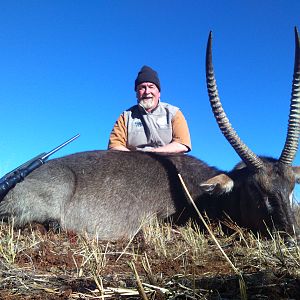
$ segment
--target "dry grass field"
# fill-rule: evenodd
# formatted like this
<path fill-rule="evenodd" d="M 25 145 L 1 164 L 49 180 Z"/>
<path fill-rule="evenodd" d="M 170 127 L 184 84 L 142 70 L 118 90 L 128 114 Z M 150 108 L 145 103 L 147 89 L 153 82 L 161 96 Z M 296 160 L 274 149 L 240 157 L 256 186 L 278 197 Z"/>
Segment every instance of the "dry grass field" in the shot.
<path fill-rule="evenodd" d="M 175 227 L 168 224 L 160 224 L 154 220 L 146 225 L 132 240 L 110 241 L 100 241 L 68 232 L 60 232 L 46 231 L 42 225 L 34 224 L 22 229 L 12 229 L 12 224 L 0 224 L 0 299 L 10 300 L 27 299 L 176 299 L 300 299 L 300 246 L 287 247 L 278 234 L 274 234 L 267 240 L 234 226 L 232 235 L 225 235 L 218 224 L 209 224 L 214 236 L 199 230 L 196 226 Z M 297 218 L 300 221 L 300 207 L 295 207 Z"/>

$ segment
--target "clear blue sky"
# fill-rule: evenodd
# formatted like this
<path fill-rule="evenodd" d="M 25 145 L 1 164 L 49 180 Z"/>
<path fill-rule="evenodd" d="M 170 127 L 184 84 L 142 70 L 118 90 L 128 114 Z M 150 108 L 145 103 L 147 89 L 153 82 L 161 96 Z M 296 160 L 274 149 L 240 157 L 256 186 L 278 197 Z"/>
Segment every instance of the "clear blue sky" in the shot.
<path fill-rule="evenodd" d="M 191 153 L 210 164 L 226 170 L 231 169 L 240 159 L 219 131 L 210 109 L 205 82 L 205 50 L 209 30 L 213 31 L 213 55 L 218 86 L 223 105 L 234 127 L 247 145 L 258 154 L 279 157 L 285 141 L 289 108 L 294 57 L 294 26 L 300 27 L 300 0 L 254 0 L 248 1 L 226 0 L 156 0 L 152 1 L 134 0 L 100 0 L 96 1 L 70 0 L 39 1 L 39 0 L 0 1 L 0 100 L 1 105 L 0 158 L 0 176 L 39 153 L 48 151 L 79 132 L 81 137 L 61 151 L 55 157 L 86 150 L 105 149 L 112 126 L 121 112 L 136 103 L 133 85 L 137 72 L 145 63 L 158 71 L 162 86 L 161 99 L 181 108 L 188 121 L 192 138 L 193 149 Z M 299 154 L 294 163 L 300 165 Z"/>

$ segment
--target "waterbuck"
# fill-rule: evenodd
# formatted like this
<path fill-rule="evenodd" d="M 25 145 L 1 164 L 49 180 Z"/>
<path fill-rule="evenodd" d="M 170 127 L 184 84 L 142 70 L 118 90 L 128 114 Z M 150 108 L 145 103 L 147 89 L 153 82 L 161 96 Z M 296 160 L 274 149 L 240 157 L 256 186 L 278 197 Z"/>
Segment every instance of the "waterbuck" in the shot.
<path fill-rule="evenodd" d="M 142 222 L 152 216 L 156 216 L 160 219 L 172 218 L 174 223 L 183 224 L 190 218 L 195 217 L 195 213 L 180 182 L 178 174 L 182 176 L 189 191 L 199 209 L 206 212 L 211 219 L 222 219 L 226 214 L 239 225 L 266 234 L 266 228 L 281 230 L 291 235 L 300 236 L 290 204 L 290 198 L 300 174 L 299 169 L 291 166 L 297 151 L 300 131 L 300 90 L 299 86 L 300 74 L 299 35 L 295 28 L 296 49 L 294 74 L 289 121 L 286 142 L 279 159 L 260 157 L 254 154 L 240 139 L 231 126 L 224 112 L 219 98 L 214 75 L 212 60 L 212 36 L 210 32 L 207 46 L 206 59 L 206 72 L 208 92 L 213 112 L 222 132 L 242 160 L 231 172 L 225 172 L 209 166 L 201 160 L 189 155 L 169 154 L 165 155 L 148 152 L 91 151 L 78 153 L 51 160 L 34 171 L 20 183 L 7 193 L 0 203 L 0 217 L 5 218 L 14 217 L 15 225 L 22 225 L 32 221 L 43 222 L 50 220 L 57 220 L 63 229 L 81 232 L 97 233 L 100 239 L 113 239 L 132 236 L 139 229 Z"/>

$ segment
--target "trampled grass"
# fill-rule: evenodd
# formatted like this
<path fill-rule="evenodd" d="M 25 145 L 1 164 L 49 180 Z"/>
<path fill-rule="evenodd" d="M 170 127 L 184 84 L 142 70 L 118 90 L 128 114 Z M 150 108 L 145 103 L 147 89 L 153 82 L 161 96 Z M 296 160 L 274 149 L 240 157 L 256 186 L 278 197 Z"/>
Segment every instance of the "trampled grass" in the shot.
<path fill-rule="evenodd" d="M 226 254 L 226 258 L 210 235 L 196 225 L 191 223 L 182 228 L 160 223 L 154 218 L 132 240 L 110 241 L 101 241 L 97 239 L 65 232 L 55 233 L 51 231 L 46 232 L 39 225 L 35 228 L 28 226 L 21 230 L 12 228 L 12 224 L 0 224 L 0 299 L 149 299 L 246 299 L 300 299 L 300 245 L 285 245 L 279 234 L 275 233 L 268 240 L 232 225 L 233 231 L 231 235 L 224 234 L 219 224 L 209 224 L 210 227 L 222 250 Z M 238 274 L 243 278 L 244 286 L 242 291 Z"/>

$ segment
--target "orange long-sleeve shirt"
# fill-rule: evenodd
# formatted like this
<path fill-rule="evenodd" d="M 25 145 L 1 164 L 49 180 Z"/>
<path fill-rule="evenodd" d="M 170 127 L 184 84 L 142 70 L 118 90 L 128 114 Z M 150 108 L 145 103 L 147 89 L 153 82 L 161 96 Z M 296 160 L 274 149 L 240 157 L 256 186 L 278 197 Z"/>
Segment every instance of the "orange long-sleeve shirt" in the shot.
<path fill-rule="evenodd" d="M 172 119 L 172 142 L 177 142 L 186 146 L 191 151 L 191 142 L 190 135 L 187 123 L 185 118 L 181 111 L 177 109 L 177 111 Z M 131 145 L 128 145 L 128 130 L 126 124 L 127 124 L 126 119 L 125 113 L 122 113 L 117 120 L 114 126 L 110 135 L 108 147 L 109 149 L 113 148 L 117 146 L 123 146 L 128 148 L 132 148 Z"/>

